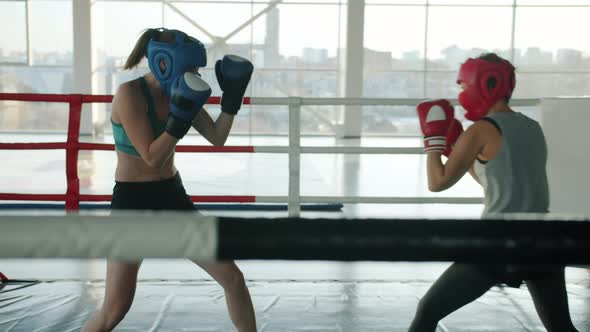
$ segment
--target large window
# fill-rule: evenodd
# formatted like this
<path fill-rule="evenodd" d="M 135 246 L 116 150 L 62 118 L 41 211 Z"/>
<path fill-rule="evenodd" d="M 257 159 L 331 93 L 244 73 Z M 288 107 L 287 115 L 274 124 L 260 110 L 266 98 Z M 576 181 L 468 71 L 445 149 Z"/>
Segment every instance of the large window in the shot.
<path fill-rule="evenodd" d="M 575 96 L 590 94 L 590 46 L 584 32 L 590 30 L 590 4 L 585 1 L 564 1 L 558 3 L 565 5 L 572 3 L 567 7 L 542 7 L 550 1 L 538 1 L 528 0 L 519 2 L 531 5 L 517 7 L 516 16 L 518 24 L 515 29 L 514 44 L 514 62 L 519 70 L 519 81 L 515 95 L 519 97 L 560 96 L 564 95 Z M 575 6 L 581 4 L 586 6 Z"/>
<path fill-rule="evenodd" d="M 590 30 L 590 3 L 580 0 L 576 1 L 524 0 L 515 1 L 511 0 L 422 0 L 405 1 L 399 0 L 367 0 L 365 16 L 365 76 L 364 95 L 368 97 L 376 96 L 393 97 L 403 96 L 425 98 L 452 97 L 456 95 L 455 76 L 460 63 L 470 56 L 476 56 L 484 52 L 495 52 L 515 63 L 518 71 L 518 82 L 515 97 L 538 97 L 560 95 L 590 95 L 588 79 L 590 72 L 590 46 L 581 32 Z"/>
<path fill-rule="evenodd" d="M 112 95 L 120 84 L 144 74 L 148 69 L 144 61 L 134 70 L 124 71 L 122 66 L 144 28 L 164 26 L 183 30 L 203 41 L 208 49 L 208 65 L 201 72 L 212 87 L 214 96 L 221 94 L 213 70 L 214 62 L 227 53 L 240 54 L 252 60 L 256 68 L 247 95 L 269 97 L 299 96 L 306 97 L 343 97 L 346 80 L 362 80 L 364 97 L 423 98 L 452 98 L 457 95 L 456 74 L 459 64 L 467 58 L 492 50 L 512 61 L 518 69 L 515 99 L 562 95 L 590 95 L 590 45 L 585 32 L 590 30 L 590 2 L 582 0 L 365 0 L 364 38 L 354 41 L 364 48 L 363 77 L 345 77 L 346 61 L 345 44 L 347 29 L 356 25 L 347 23 L 347 0 L 286 0 L 282 1 L 252 0 L 133 1 L 97 0 L 91 2 L 91 21 L 77 24 L 91 24 L 92 40 L 93 93 Z M 72 0 L 2 0 L 0 4 L 0 28 L 9 32 L 0 41 L 0 92 L 77 93 L 73 83 L 73 33 Z M 288 127 L 286 108 L 278 107 L 244 107 L 236 121 L 236 133 L 285 134 Z M 383 108 L 363 107 L 363 125 L 366 134 L 393 134 L 390 128 L 413 128 L 406 124 L 414 115 L 411 111 L 389 112 Z M 344 118 L 337 107 L 307 107 L 301 119 L 306 132 L 333 135 Z M 5 114 L 11 108 L 0 108 L 2 119 L 15 119 L 19 116 Z M 12 120 L 2 122 L 3 127 L 18 129 L 20 125 Z M 108 105 L 97 105 L 105 109 L 104 126 L 108 131 Z M 220 111 L 211 106 L 212 113 Z"/>
<path fill-rule="evenodd" d="M 73 30 L 72 23 L 72 0 L 22 0 L 20 1 L 0 1 L 0 29 L 5 32 L 0 40 L 0 92 L 51 93 L 70 93 L 75 91 L 72 81 Z M 0 130 L 65 130 L 67 123 L 67 112 L 63 112 L 63 106 L 55 104 L 31 104 L 0 102 Z"/>
<path fill-rule="evenodd" d="M 213 69 L 215 61 L 229 53 L 241 55 L 252 60 L 256 68 L 247 94 L 253 96 L 276 97 L 298 96 L 307 97 L 340 97 L 341 72 L 340 53 L 341 28 L 346 1 L 331 0 L 321 1 L 231 1 L 165 1 L 159 2 L 99 1 L 93 3 L 93 44 L 96 67 L 94 77 L 96 93 L 114 93 L 119 84 L 145 73 L 148 69 L 144 61 L 135 71 L 124 71 L 122 67 L 142 31 L 147 28 L 163 26 L 182 30 L 202 41 L 208 50 L 208 66 L 200 71 L 206 81 L 210 83 L 214 95 L 221 95 Z M 248 107 L 243 108 L 238 115 L 232 133 L 286 134 L 288 130 L 288 113 L 280 107 Z M 307 108 L 303 113 L 314 113 L 302 116 L 302 128 L 308 132 L 332 134 L 334 130 L 333 122 L 337 121 L 338 113 L 335 106 L 329 110 L 325 107 L 320 109 Z M 129 20 L 128 15 L 135 12 L 140 14 Z M 215 114 L 220 111 L 215 107 L 208 107 Z"/>
<path fill-rule="evenodd" d="M 590 31 L 590 2 L 582 0 L 565 1 L 535 0 L 366 0 L 364 48 L 364 97 L 455 98 L 458 93 L 456 78 L 458 67 L 465 59 L 486 52 L 495 52 L 511 61 L 517 67 L 517 86 L 513 98 L 533 98 L 563 95 L 575 96 L 590 95 L 590 47 L 583 31 Z M 372 127 L 365 125 L 365 133 L 385 133 L 392 122 L 399 128 L 414 128 L 417 134 L 417 126 L 402 126 L 415 115 L 411 112 L 396 112 L 379 121 L 372 119 Z M 364 113 L 371 112 L 374 108 L 366 107 Z M 380 129 L 375 123 L 384 123 Z"/>
<path fill-rule="evenodd" d="M 27 63 L 27 18 L 26 7 L 24 1 L 4 1 L 0 3 L 0 29 L 5 32 L 11 31 L 8 33 L 4 33 L 2 38 L 0 38 L 0 61 L 3 63 L 18 63 L 23 64 Z"/>

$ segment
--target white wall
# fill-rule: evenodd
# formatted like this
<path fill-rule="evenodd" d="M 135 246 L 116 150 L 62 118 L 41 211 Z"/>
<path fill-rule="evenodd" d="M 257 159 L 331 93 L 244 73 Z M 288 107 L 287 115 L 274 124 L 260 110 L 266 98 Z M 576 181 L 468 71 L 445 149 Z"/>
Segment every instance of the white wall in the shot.
<path fill-rule="evenodd" d="M 590 97 L 585 98 L 544 98 L 541 103 L 542 117 L 542 122 L 547 141 L 549 157 L 548 164 L 548 172 L 551 200 L 550 210 L 554 213 L 582 214 L 590 217 L 590 178 L 588 174 L 590 167 L 590 149 L 588 145 L 588 127 L 590 123 Z"/>

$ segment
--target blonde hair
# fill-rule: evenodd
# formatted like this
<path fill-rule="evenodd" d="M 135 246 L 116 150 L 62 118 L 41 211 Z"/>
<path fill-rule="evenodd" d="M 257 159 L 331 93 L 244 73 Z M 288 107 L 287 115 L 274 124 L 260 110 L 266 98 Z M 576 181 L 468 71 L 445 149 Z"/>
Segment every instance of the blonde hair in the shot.
<path fill-rule="evenodd" d="M 144 31 L 138 39 L 125 64 L 123 68 L 127 70 L 135 68 L 147 54 L 147 48 L 148 42 L 152 39 L 159 40 L 163 29 L 157 28 L 149 28 Z"/>

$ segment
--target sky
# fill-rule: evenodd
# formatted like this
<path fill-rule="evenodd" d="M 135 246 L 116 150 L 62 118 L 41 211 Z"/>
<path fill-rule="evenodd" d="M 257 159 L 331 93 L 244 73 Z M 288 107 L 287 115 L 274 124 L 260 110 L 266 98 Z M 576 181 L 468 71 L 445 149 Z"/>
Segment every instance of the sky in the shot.
<path fill-rule="evenodd" d="M 512 6 L 477 7 L 431 6 L 429 12 L 427 45 L 430 58 L 439 58 L 441 50 L 453 44 L 463 48 L 508 49 L 511 43 Z M 590 55 L 590 44 L 587 39 L 590 28 L 590 2 L 583 0 L 552 1 L 548 0 L 519 0 L 522 4 L 537 5 L 558 4 L 567 5 L 587 5 L 582 7 L 532 7 L 518 8 L 516 14 L 515 47 L 524 49 L 535 45 L 551 52 L 560 48 L 578 49 Z M 162 16 L 162 4 L 155 2 L 113 2 L 95 1 L 93 7 L 93 32 L 95 48 L 106 49 L 111 55 L 124 56 L 129 53 L 142 29 L 163 24 L 163 17 L 167 26 L 185 29 L 208 44 L 209 38 L 165 5 Z M 338 5 L 283 4 L 278 6 L 280 13 L 280 53 L 287 56 L 300 56 L 304 47 L 328 49 L 330 55 L 334 56 L 339 44 L 339 19 L 346 20 L 345 10 L 341 13 Z M 425 6 L 397 6 L 367 5 L 365 12 L 365 47 L 376 50 L 392 52 L 394 57 L 400 57 L 404 52 L 417 50 L 424 54 Z M 30 26 L 31 44 L 34 50 L 42 53 L 71 51 L 72 43 L 71 1 L 35 1 L 30 1 Z M 225 36 L 252 16 L 265 8 L 265 4 L 191 3 L 173 3 L 179 9 L 216 36 Z M 7 50 L 23 50 L 26 44 L 24 3 L 20 1 L 0 1 L 0 28 L 14 33 L 5 35 L 0 42 L 0 48 Z M 235 43 L 264 42 L 266 17 L 262 16 L 251 26 L 238 34 L 229 41 Z M 430 0 L 431 3 L 459 4 L 464 3 L 512 3 L 512 0 Z M 423 3 L 425 0 L 367 0 L 367 3 Z"/>

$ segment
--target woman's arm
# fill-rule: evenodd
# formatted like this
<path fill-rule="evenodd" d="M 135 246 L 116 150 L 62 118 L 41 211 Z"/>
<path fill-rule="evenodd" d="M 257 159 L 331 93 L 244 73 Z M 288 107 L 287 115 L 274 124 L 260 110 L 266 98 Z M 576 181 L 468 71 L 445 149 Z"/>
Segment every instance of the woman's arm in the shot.
<path fill-rule="evenodd" d="M 225 112 L 221 112 L 216 121 L 214 122 L 211 117 L 205 109 L 201 109 L 196 116 L 191 125 L 206 139 L 214 146 L 223 146 L 227 139 L 233 124 L 234 116 Z"/>
<path fill-rule="evenodd" d="M 458 139 L 445 165 L 441 160 L 441 152 L 432 152 L 427 154 L 427 170 L 429 190 L 435 192 L 446 190 L 457 182 L 469 171 L 474 176 L 474 172 L 470 171 L 478 155 L 483 149 L 486 143 L 487 131 L 496 129 L 492 125 L 485 121 L 479 121 L 470 126 Z M 477 176 L 473 177 L 477 180 Z"/>
<path fill-rule="evenodd" d="M 137 91 L 131 86 L 127 84 L 122 84 L 113 99 L 113 112 L 116 112 L 123 127 L 132 144 L 140 155 L 144 162 L 149 166 L 155 168 L 161 167 L 164 163 L 172 154 L 179 140 L 165 132 L 155 139 L 153 133 L 146 110 L 146 106 L 141 97 L 136 95 Z"/>

